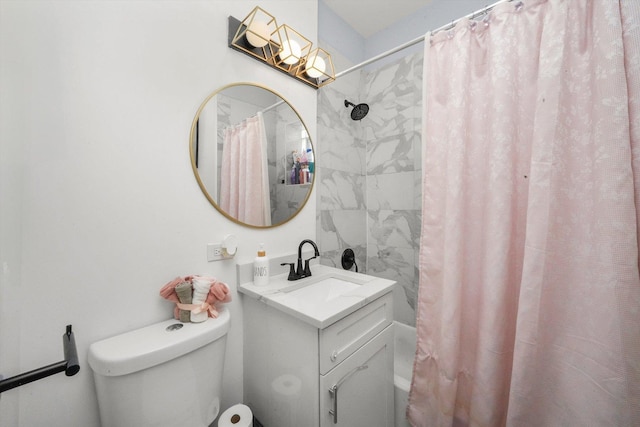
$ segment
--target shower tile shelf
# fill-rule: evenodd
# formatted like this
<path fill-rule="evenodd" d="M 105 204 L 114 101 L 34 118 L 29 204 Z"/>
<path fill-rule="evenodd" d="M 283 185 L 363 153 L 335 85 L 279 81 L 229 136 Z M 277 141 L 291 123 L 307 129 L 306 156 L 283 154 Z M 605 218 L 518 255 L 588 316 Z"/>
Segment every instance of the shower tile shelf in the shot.
<path fill-rule="evenodd" d="M 244 402 L 251 407 L 255 415 L 263 424 L 284 427 L 317 427 L 365 425 L 375 427 L 394 427 L 393 350 L 393 293 L 394 281 L 311 263 L 312 277 L 293 281 L 287 281 L 288 272 L 272 276 L 268 286 L 255 286 L 250 280 L 251 265 L 237 265 L 238 280 L 243 306 L 244 348 Z M 297 256 L 289 256 L 270 260 L 278 273 L 287 267 L 279 267 L 280 262 L 292 262 Z"/>
<path fill-rule="evenodd" d="M 282 184 L 285 185 L 289 187 L 307 187 L 312 184 L 310 183 L 312 182 L 307 182 L 299 184 L 293 184 L 285 182 L 285 183 Z"/>

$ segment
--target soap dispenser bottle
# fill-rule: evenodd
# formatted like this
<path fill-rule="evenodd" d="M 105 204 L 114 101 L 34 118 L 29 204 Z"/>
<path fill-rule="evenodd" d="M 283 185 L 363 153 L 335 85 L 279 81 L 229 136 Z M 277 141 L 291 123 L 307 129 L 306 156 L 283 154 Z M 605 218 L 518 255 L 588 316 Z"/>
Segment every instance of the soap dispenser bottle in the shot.
<path fill-rule="evenodd" d="M 262 242 L 258 251 L 257 256 L 254 261 L 253 268 L 253 282 L 255 286 L 264 286 L 268 285 L 269 281 L 269 259 L 266 255 L 266 251 L 264 249 L 264 245 Z"/>

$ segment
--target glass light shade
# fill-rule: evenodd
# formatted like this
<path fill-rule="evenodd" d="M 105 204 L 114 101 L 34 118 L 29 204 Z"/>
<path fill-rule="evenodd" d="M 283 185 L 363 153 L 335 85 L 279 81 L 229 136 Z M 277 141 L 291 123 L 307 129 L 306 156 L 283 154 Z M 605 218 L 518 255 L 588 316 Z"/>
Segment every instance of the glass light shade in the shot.
<path fill-rule="evenodd" d="M 300 69 L 303 69 L 304 59 L 309 55 L 311 48 L 311 42 L 295 30 L 283 23 L 271 37 L 272 41 L 277 45 L 277 52 L 274 58 L 274 65 L 278 68 L 288 73 L 292 73 L 296 74 Z"/>
<path fill-rule="evenodd" d="M 266 46 L 270 38 L 270 33 L 269 28 L 266 22 L 254 20 L 255 21 L 251 22 L 247 30 L 246 35 L 247 40 L 252 46 L 260 48 Z"/>
<path fill-rule="evenodd" d="M 317 78 L 321 76 L 325 73 L 326 69 L 326 64 L 324 60 L 320 57 L 316 55 L 310 55 L 310 56 L 305 65 L 305 71 L 308 76 L 313 78 Z"/>
<path fill-rule="evenodd" d="M 283 63 L 291 65 L 295 64 L 300 61 L 301 55 L 301 48 L 299 44 L 294 40 L 285 40 L 280 51 L 278 54 Z"/>
<path fill-rule="evenodd" d="M 297 77 L 304 80 L 315 87 L 321 87 L 335 80 L 335 73 L 332 60 L 330 54 L 322 48 L 316 48 L 307 55 L 303 61 L 304 65 L 297 70 Z"/>

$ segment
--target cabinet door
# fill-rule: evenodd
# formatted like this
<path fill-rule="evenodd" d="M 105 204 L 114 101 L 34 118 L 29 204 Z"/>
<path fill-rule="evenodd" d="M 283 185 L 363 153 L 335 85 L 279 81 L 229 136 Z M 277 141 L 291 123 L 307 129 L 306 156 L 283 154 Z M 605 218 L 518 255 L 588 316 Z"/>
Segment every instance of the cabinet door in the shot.
<path fill-rule="evenodd" d="M 388 327 L 328 373 L 320 377 L 320 427 L 340 426 L 345 427 L 393 427 L 394 421 L 393 356 L 393 329 Z"/>

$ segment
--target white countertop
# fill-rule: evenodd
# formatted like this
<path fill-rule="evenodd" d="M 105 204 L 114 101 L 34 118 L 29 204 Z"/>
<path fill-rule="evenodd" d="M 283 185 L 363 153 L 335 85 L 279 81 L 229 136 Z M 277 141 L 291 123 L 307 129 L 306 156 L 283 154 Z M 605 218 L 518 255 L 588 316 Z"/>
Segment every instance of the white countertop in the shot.
<path fill-rule="evenodd" d="M 255 286 L 251 281 L 240 284 L 238 291 L 321 329 L 325 328 L 369 303 L 391 291 L 395 281 L 317 264 L 311 266 L 312 276 L 294 281 L 287 281 L 288 273 L 271 276 L 268 286 Z M 315 286 L 310 286 L 321 281 L 324 283 Z"/>

